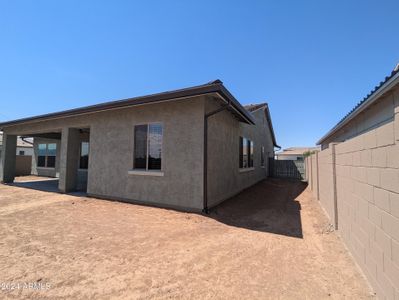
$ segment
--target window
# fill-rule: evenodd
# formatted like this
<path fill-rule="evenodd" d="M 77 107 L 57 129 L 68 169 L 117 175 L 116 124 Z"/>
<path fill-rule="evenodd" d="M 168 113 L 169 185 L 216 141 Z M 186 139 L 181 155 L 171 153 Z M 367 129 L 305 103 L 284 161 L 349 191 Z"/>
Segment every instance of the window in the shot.
<path fill-rule="evenodd" d="M 79 167 L 81 169 L 88 169 L 89 151 L 89 142 L 81 142 L 80 152 L 80 156 Z"/>
<path fill-rule="evenodd" d="M 265 165 L 265 151 L 264 146 L 261 146 L 261 167 L 264 167 Z"/>
<path fill-rule="evenodd" d="M 19 155 L 21 155 L 21 156 L 25 155 L 25 151 L 21 150 L 19 151 Z"/>
<path fill-rule="evenodd" d="M 239 167 L 242 168 L 252 168 L 253 166 L 253 157 L 254 145 L 252 141 L 243 137 L 240 137 L 239 142 L 240 143 L 239 150 L 240 151 L 239 156 Z"/>
<path fill-rule="evenodd" d="M 162 124 L 156 123 L 152 123 L 154 124 L 136 125 L 134 129 L 134 169 L 151 170 L 161 170 L 162 152 L 163 130 Z"/>
<path fill-rule="evenodd" d="M 48 144 L 39 144 L 38 147 L 38 151 L 37 166 L 40 167 L 44 167 L 53 168 L 55 167 L 56 155 L 56 149 L 57 145 L 54 143 L 50 143 Z"/>

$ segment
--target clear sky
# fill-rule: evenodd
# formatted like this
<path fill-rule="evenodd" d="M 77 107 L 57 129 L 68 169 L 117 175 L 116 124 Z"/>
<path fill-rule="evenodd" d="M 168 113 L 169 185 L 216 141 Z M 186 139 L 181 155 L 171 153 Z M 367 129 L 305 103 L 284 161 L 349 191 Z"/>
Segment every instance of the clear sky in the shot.
<path fill-rule="evenodd" d="M 283 147 L 312 145 L 392 70 L 399 61 L 398 13 L 399 1 L 339 0 L 287 1 L 64 1 L 0 1 L 0 121 L 8 120 L 125 98 L 202 84 L 219 78 L 243 105 L 268 101 L 278 143 Z"/>

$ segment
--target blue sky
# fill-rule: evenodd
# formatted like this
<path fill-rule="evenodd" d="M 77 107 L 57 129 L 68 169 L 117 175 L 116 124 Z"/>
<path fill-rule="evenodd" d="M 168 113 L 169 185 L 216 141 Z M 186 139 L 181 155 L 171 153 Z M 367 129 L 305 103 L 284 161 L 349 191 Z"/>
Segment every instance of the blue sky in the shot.
<path fill-rule="evenodd" d="M 392 70 L 399 61 L 399 46 L 397 16 L 399 1 L 339 0 L 309 1 L 43 1 L 0 1 L 0 117 L 2 121 L 51 112 L 108 101 L 202 84 L 219 78 L 242 104 L 265 102 L 269 103 L 278 143 L 283 147 L 312 145 Z"/>

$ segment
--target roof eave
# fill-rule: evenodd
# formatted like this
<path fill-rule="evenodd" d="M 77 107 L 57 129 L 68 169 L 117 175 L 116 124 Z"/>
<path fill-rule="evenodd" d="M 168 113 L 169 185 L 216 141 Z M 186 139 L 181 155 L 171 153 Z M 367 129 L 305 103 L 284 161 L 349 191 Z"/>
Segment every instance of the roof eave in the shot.
<path fill-rule="evenodd" d="M 75 116 L 84 114 L 95 113 L 108 110 L 125 108 L 135 106 L 155 103 L 167 101 L 173 101 L 186 98 L 214 93 L 219 93 L 222 97 L 231 101 L 232 105 L 243 121 L 249 124 L 256 124 L 252 117 L 223 85 L 220 80 L 205 85 L 192 87 L 173 91 L 150 95 L 107 102 L 63 111 L 14 120 L 0 123 L 0 130 L 3 130 L 5 127 L 33 122 L 47 121 L 57 118 L 61 118 Z"/>

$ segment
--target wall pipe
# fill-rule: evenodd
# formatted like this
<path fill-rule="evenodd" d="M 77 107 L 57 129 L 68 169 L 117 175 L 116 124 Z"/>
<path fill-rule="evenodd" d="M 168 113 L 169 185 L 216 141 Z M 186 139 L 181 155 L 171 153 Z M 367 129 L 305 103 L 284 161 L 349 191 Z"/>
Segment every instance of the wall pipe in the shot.
<path fill-rule="evenodd" d="M 204 149 L 203 156 L 204 154 L 203 161 L 204 164 L 203 169 L 203 212 L 207 214 L 209 213 L 208 202 L 208 190 L 207 186 L 208 164 L 208 118 L 216 114 L 225 110 L 229 107 L 231 106 L 231 102 L 229 100 L 228 103 L 217 109 L 204 115 Z"/>

